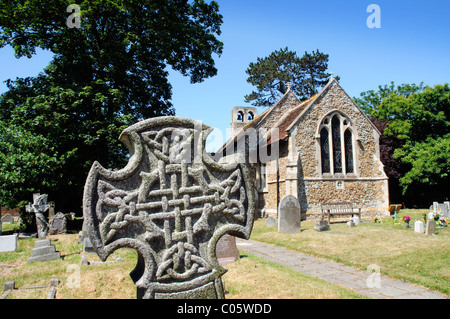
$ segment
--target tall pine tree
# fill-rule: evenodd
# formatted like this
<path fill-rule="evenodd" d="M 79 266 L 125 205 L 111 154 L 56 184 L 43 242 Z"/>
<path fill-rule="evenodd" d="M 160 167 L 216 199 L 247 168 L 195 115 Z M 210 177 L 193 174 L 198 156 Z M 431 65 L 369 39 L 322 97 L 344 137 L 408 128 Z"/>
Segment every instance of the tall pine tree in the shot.
<path fill-rule="evenodd" d="M 331 75 L 327 72 L 329 56 L 317 50 L 311 53 L 305 52 L 304 56 L 299 58 L 295 52 L 289 50 L 287 46 L 286 48 L 274 51 L 268 57 L 262 58 L 258 58 L 256 63 L 250 63 L 246 72 L 248 76 L 247 82 L 257 87 L 251 94 L 245 96 L 245 101 L 250 102 L 255 106 L 271 106 L 285 94 L 289 84 L 294 92 L 300 100 L 306 99 L 317 93 L 328 81 Z"/>

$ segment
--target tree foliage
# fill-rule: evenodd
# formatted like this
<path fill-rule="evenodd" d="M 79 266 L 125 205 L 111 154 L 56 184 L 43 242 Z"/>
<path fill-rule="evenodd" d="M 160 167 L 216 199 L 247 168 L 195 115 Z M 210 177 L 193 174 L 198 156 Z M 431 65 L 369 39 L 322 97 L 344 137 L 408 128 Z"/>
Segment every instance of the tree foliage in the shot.
<path fill-rule="evenodd" d="M 258 58 L 256 63 L 250 63 L 246 72 L 249 76 L 246 81 L 257 87 L 251 94 L 245 96 L 245 102 L 251 102 L 256 106 L 271 106 L 287 92 L 289 83 L 292 89 L 299 99 L 304 100 L 315 94 L 322 87 L 328 82 L 330 75 L 326 73 L 328 66 L 328 55 L 318 51 L 310 53 L 306 52 L 300 59 L 295 52 L 289 50 L 287 46 L 286 48 L 274 51 L 268 57 L 262 58 Z"/>
<path fill-rule="evenodd" d="M 399 176 L 399 182 L 403 189 L 403 194 L 412 194 L 412 192 L 432 192 L 436 201 L 439 196 L 445 199 L 444 193 L 448 190 L 450 170 L 450 116 L 450 88 L 448 84 L 431 87 L 427 86 L 411 84 L 406 84 L 396 87 L 392 82 L 390 86 L 380 86 L 378 92 L 370 91 L 361 94 L 361 98 L 355 98 L 356 102 L 379 121 L 385 122 L 384 135 L 395 147 L 391 148 L 391 161 L 383 161 L 386 167 L 397 161 Z M 415 197 L 420 198 L 417 193 Z"/>
<path fill-rule="evenodd" d="M 216 74 L 214 54 L 221 55 L 223 44 L 217 39 L 222 21 L 216 1 L 208 3 L 203 0 L 148 0 L 142 1 L 120 0 L 86 0 L 78 2 L 81 10 L 80 28 L 69 28 L 66 22 L 70 15 L 66 10 L 71 1 L 55 0 L 0 1 L 0 47 L 13 46 L 16 57 L 31 57 L 38 48 L 51 51 L 55 56 L 47 68 L 35 77 L 7 81 L 8 91 L 0 96 L 0 120 L 9 127 L 13 126 L 32 136 L 45 140 L 49 148 L 43 150 L 51 158 L 57 153 L 59 167 L 65 183 L 54 184 L 49 196 L 58 197 L 59 204 L 72 203 L 79 210 L 84 182 L 89 168 L 95 159 L 103 165 L 112 168 L 123 167 L 125 159 L 125 150 L 118 140 L 118 136 L 125 127 L 139 120 L 151 117 L 176 114 L 171 103 L 171 86 L 168 80 L 168 67 L 190 78 L 191 82 L 196 83 Z M 35 178 L 30 178 L 28 189 L 35 189 L 47 187 L 35 182 Z M 0 198 L 1 202 L 14 200 L 5 195 Z M 42 162 L 42 170 L 51 164 Z M 10 194 L 16 202 L 23 200 Z M 14 155 L 9 152 L 2 155 L 8 157 Z"/>

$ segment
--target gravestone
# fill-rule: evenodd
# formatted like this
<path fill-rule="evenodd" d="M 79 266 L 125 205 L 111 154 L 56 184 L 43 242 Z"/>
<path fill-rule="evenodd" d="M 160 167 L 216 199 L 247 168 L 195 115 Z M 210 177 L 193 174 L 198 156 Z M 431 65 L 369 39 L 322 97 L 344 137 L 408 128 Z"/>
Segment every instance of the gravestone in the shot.
<path fill-rule="evenodd" d="M 320 231 L 318 232 L 326 231 L 330 230 L 330 227 L 327 220 L 323 220 L 323 219 L 318 221 L 317 220 L 313 230 Z"/>
<path fill-rule="evenodd" d="M 433 235 L 435 234 L 436 226 L 436 222 L 433 220 L 429 220 L 427 221 L 426 230 L 426 235 Z"/>
<path fill-rule="evenodd" d="M 221 265 L 232 263 L 239 259 L 239 252 L 236 245 L 236 240 L 234 236 L 226 235 L 225 235 L 221 237 L 216 246 L 216 255 L 218 260 Z"/>
<path fill-rule="evenodd" d="M 96 252 L 89 238 L 90 237 L 84 237 L 83 242 L 83 251 L 86 253 L 96 253 Z"/>
<path fill-rule="evenodd" d="M 277 223 L 276 219 L 272 217 L 268 217 L 266 220 L 266 226 L 268 227 L 272 227 L 277 225 Z"/>
<path fill-rule="evenodd" d="M 34 213 L 35 215 L 37 227 L 37 231 L 39 239 L 45 239 L 48 232 L 48 224 L 47 220 L 43 214 L 48 210 L 50 206 L 47 202 L 48 195 L 44 194 L 34 193 L 33 196 L 33 204 L 26 205 L 26 211 Z"/>
<path fill-rule="evenodd" d="M 418 220 L 414 224 L 414 231 L 418 233 L 422 233 L 423 235 L 424 231 L 424 226 L 423 222 Z"/>
<path fill-rule="evenodd" d="M 49 203 L 48 217 L 49 221 L 54 215 L 55 217 L 55 202 L 52 201 L 50 202 Z"/>
<path fill-rule="evenodd" d="M 450 202 L 447 201 L 443 203 L 433 202 L 433 211 L 436 212 L 440 211 L 444 217 L 450 217 Z"/>
<path fill-rule="evenodd" d="M 37 261 L 43 261 L 59 259 L 61 257 L 59 252 L 56 249 L 54 245 L 52 245 L 50 239 L 46 239 L 47 234 L 49 230 L 49 224 L 45 218 L 44 213 L 51 207 L 47 203 L 48 195 L 44 194 L 34 193 L 33 196 L 33 204 L 26 205 L 26 211 L 35 213 L 37 227 L 38 239 L 35 243 L 35 248 L 31 250 L 31 257 L 28 258 L 28 262 L 31 263 Z"/>
<path fill-rule="evenodd" d="M 278 208 L 278 231 L 282 233 L 295 233 L 301 231 L 301 214 L 300 205 L 296 197 L 290 195 L 286 195 L 281 201 Z"/>
<path fill-rule="evenodd" d="M 35 247 L 31 252 L 31 257 L 28 258 L 28 263 L 30 263 L 38 261 L 42 261 L 55 260 L 60 258 L 60 252 L 56 250 L 55 246 L 51 244 L 51 243 L 50 239 L 42 239 L 35 241 Z"/>
<path fill-rule="evenodd" d="M 0 252 L 7 252 L 16 251 L 17 249 L 17 245 L 18 235 L 16 234 L 12 234 L 14 235 L 8 235 L 0 236 Z"/>
<path fill-rule="evenodd" d="M 67 233 L 67 219 L 63 213 L 59 212 L 57 214 L 50 218 L 49 225 L 49 233 L 50 235 L 63 234 Z"/>
<path fill-rule="evenodd" d="M 224 289 L 221 277 L 227 270 L 218 263 L 215 246 L 223 235 L 228 234 L 248 239 L 252 230 L 256 207 L 256 193 L 249 169 L 242 156 L 237 155 L 234 161 L 218 163 L 211 159 L 204 149 L 206 137 L 213 129 L 197 121 L 176 117 L 160 117 L 146 120 L 133 125 L 122 132 L 120 139 L 129 148 L 131 156 L 126 167 L 120 170 L 106 170 L 97 161 L 93 164 L 85 184 L 83 199 L 83 210 L 85 230 L 99 257 L 104 261 L 117 249 L 126 247 L 135 249 L 138 254 L 138 263 L 130 275 L 137 287 L 137 297 L 149 299 L 200 298 L 224 298 Z"/>
<path fill-rule="evenodd" d="M 7 224 L 13 223 L 14 221 L 13 215 L 12 217 L 9 213 L 8 213 L 6 214 L 1 218 L 1 222 Z"/>

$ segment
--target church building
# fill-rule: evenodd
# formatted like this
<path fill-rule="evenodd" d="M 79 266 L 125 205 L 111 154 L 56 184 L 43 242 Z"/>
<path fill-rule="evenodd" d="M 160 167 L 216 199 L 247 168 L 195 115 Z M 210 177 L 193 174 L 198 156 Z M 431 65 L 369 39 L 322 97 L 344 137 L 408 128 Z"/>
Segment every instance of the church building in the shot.
<path fill-rule="evenodd" d="M 241 151 L 244 146 L 251 167 L 258 193 L 258 212 L 260 217 L 266 216 L 277 217 L 277 206 L 285 195 L 292 195 L 299 199 L 303 219 L 317 218 L 321 211 L 321 203 L 352 202 L 355 208 L 361 208 L 362 217 L 388 215 L 389 200 L 388 195 L 388 180 L 380 160 L 379 147 L 380 133 L 370 120 L 346 93 L 335 78 L 331 77 L 330 81 L 321 91 L 304 102 L 300 102 L 290 88 L 277 103 L 258 116 L 256 107 L 235 107 L 232 112 L 231 137 L 218 152 L 225 156 Z"/>

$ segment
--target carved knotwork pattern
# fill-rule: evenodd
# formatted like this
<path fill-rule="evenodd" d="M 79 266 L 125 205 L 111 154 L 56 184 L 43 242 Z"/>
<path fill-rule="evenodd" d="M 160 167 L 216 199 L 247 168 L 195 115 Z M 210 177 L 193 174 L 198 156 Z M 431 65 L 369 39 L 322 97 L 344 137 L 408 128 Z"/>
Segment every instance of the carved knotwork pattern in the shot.
<path fill-rule="evenodd" d="M 140 171 L 137 186 L 134 190 L 121 189 L 120 184 L 104 179 L 99 180 L 97 186 L 98 200 L 96 204 L 96 213 L 101 222 L 99 227 L 103 243 L 107 244 L 128 234 L 132 228 L 139 239 L 147 243 L 158 262 L 154 276 L 157 281 L 185 281 L 211 271 L 210 260 L 200 253 L 200 245 L 205 244 L 210 237 L 215 226 L 211 224 L 212 217 L 216 217 L 224 223 L 229 222 L 243 224 L 246 220 L 246 203 L 247 197 L 240 165 L 224 179 L 223 172 L 218 172 L 193 156 L 195 148 L 195 129 L 166 128 L 158 131 L 148 131 L 140 134 L 148 159 L 143 161 L 142 168 L 148 162 L 148 171 Z"/>

